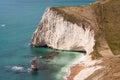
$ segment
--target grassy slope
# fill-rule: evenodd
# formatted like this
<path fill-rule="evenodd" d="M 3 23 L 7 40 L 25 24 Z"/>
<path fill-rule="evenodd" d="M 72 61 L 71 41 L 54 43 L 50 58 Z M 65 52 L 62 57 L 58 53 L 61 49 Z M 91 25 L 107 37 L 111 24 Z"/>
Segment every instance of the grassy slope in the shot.
<path fill-rule="evenodd" d="M 97 20 L 99 25 L 100 25 L 99 27 L 101 31 L 102 36 L 106 36 L 105 37 L 109 46 L 113 53 L 113 54 L 117 55 L 120 54 L 120 32 L 119 34 L 120 30 L 120 21 L 119 23 L 120 19 L 120 0 L 110 0 L 110 1 L 104 4 L 98 3 L 94 4 L 93 6 L 97 16 Z"/>
<path fill-rule="evenodd" d="M 92 6 L 87 5 L 89 6 L 80 7 L 82 6 L 78 6 L 74 7 L 76 6 L 66 7 L 52 7 L 51 10 L 56 11 L 57 11 L 57 14 L 63 16 L 65 20 L 69 21 L 73 23 L 77 23 L 79 26 L 79 24 L 81 21 L 81 19 L 83 23 L 84 21 L 84 19 L 85 19 L 89 21 L 92 25 L 92 29 L 94 29 L 95 33 L 98 34 L 99 30 L 98 32 L 99 29 L 96 19 L 94 12 L 94 10 L 90 7 Z M 100 41 L 96 40 L 96 42 L 96 44 L 94 48 L 94 52 L 92 54 L 92 58 L 95 59 L 101 56 L 99 53 L 99 50 L 98 52 L 97 47 L 99 46 L 99 42 Z M 96 39 L 98 38 L 97 37 L 98 36 L 100 35 L 97 35 L 96 36 Z M 83 20 L 82 18 L 83 18 L 84 18 Z"/>
<path fill-rule="evenodd" d="M 114 54 L 120 54 L 120 0 L 114 0 L 110 1 L 110 2 L 105 4 L 104 7 L 103 11 L 104 13 L 104 17 L 105 15 L 104 19 L 104 23 L 105 31 L 106 39 L 111 49 Z"/>
<path fill-rule="evenodd" d="M 93 30 L 97 32 L 98 30 L 97 23 L 95 17 L 93 15 L 93 11 L 90 6 L 82 6 L 84 7 L 80 6 L 68 6 L 70 7 L 67 6 L 65 7 L 51 7 L 51 10 L 56 11 L 58 15 L 60 15 L 64 17 L 64 20 L 66 20 L 73 23 L 74 24 L 81 25 L 82 22 L 82 25 L 91 25 L 91 29 L 95 29 Z"/>
<path fill-rule="evenodd" d="M 105 37 L 104 38 L 106 39 L 109 46 L 113 53 L 116 55 L 120 54 L 120 26 L 120 0 L 109 0 L 109 2 L 102 4 L 101 2 L 93 3 L 92 5 L 84 7 L 83 12 L 82 9 L 83 7 L 57 7 L 59 8 L 54 7 L 50 8 L 53 10 L 58 12 L 57 13 L 64 17 L 64 19 L 65 19 L 71 22 L 76 23 L 79 25 L 79 21 L 83 21 L 84 23 L 84 19 L 90 20 L 88 22 L 94 23 L 95 25 L 92 26 L 94 26 L 94 30 L 97 32 L 95 36 L 96 42 L 96 44 L 94 48 L 94 53 L 93 51 L 94 58 L 97 58 L 101 56 L 98 51 L 97 48 L 100 47 L 100 43 L 99 38 Z M 96 14 L 96 18 L 97 22 L 97 25 L 95 24 L 96 22 L 93 21 L 95 21 L 94 17 Z M 94 10 L 95 14 L 95 15 L 93 13 L 90 9 L 92 8 Z M 82 20 L 81 19 L 82 17 L 80 16 L 84 16 Z M 104 1 L 106 0 L 102 0 Z M 91 22 L 92 20 L 93 22 Z"/>

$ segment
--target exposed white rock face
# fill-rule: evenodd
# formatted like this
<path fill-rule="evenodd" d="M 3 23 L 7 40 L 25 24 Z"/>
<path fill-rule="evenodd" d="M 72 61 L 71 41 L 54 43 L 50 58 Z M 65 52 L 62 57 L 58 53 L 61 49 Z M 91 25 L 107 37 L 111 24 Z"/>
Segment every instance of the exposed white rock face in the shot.
<path fill-rule="evenodd" d="M 57 12 L 52 10 L 49 7 L 44 14 L 41 21 L 39 26 L 34 33 L 32 38 L 31 45 L 34 46 L 42 46 L 47 45 L 49 47 L 56 49 L 63 50 L 80 51 L 87 51 L 85 52 L 89 53 L 93 51 L 93 47 L 95 43 L 94 36 L 94 31 L 90 29 L 90 25 L 85 25 L 85 23 L 83 27 L 82 23 L 83 24 L 81 21 L 80 24 L 82 25 L 73 24 L 73 23 L 66 20 L 62 16 L 57 14 Z"/>

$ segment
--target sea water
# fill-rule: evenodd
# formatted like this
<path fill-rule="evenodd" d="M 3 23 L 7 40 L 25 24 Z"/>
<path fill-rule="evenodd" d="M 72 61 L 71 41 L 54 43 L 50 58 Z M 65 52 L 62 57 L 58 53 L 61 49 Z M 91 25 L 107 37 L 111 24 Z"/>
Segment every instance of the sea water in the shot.
<path fill-rule="evenodd" d="M 95 1 L 97 0 L 1 0 L 0 3 L 0 80 L 62 80 L 62 76 L 64 75 L 66 70 L 71 64 L 73 62 L 82 56 L 84 54 L 82 54 L 78 52 L 71 52 L 55 50 L 49 48 L 43 47 L 41 47 L 33 48 L 29 46 L 30 41 L 33 33 L 37 27 L 38 24 L 43 14 L 46 7 L 55 6 L 74 6 L 85 5 Z M 36 56 L 40 67 L 40 70 L 36 73 L 32 73 L 30 70 L 30 61 Z M 44 56 L 50 53 L 51 52 L 57 52 L 60 53 L 53 58 L 51 59 L 43 59 L 42 56 Z"/>

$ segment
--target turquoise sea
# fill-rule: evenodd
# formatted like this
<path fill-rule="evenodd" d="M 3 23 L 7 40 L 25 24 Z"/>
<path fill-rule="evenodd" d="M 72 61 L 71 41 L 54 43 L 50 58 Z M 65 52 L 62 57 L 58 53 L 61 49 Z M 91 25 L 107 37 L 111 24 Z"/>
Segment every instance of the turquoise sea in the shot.
<path fill-rule="evenodd" d="M 43 14 L 46 7 L 53 6 L 74 6 L 85 5 L 95 1 L 97 0 L 1 0 L 0 3 L 0 80 L 62 80 L 62 76 L 63 76 L 65 72 L 67 67 L 73 62 L 82 56 L 84 54 L 82 54 L 78 52 L 71 52 L 55 50 L 45 47 L 41 47 L 33 48 L 29 46 L 30 41 L 33 33 L 37 27 L 38 24 Z M 40 70 L 36 73 L 34 73 L 30 72 L 29 67 L 30 69 L 30 61 L 35 57 L 37 57 L 40 68 Z M 40 57 L 45 56 L 51 52 L 56 52 L 60 53 L 57 55 L 52 59 L 43 59 Z"/>

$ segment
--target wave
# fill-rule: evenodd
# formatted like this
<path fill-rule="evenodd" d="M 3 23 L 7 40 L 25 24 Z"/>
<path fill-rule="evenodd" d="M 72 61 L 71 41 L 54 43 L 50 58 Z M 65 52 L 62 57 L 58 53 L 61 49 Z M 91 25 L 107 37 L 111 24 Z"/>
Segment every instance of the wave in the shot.
<path fill-rule="evenodd" d="M 2 23 L 1 27 L 5 27 L 7 25 L 3 24 Z"/>
<path fill-rule="evenodd" d="M 21 66 L 7 66 L 5 67 L 9 70 L 12 70 L 14 72 L 18 72 L 22 73 L 25 72 L 23 73 L 27 72 L 31 72 L 31 69 L 30 68 L 26 68 Z"/>
<path fill-rule="evenodd" d="M 67 67 L 64 75 L 63 76 L 63 80 L 67 80 L 67 79 L 71 73 L 71 69 L 69 68 L 73 67 L 78 64 L 82 64 L 83 62 L 83 60 L 85 56 L 83 54 L 81 58 L 81 56 L 79 56 L 68 66 Z"/>
<path fill-rule="evenodd" d="M 14 66 L 10 69 L 14 71 L 25 72 L 25 71 L 24 67 Z"/>
<path fill-rule="evenodd" d="M 85 55 L 80 54 L 82 55 L 79 55 L 75 58 L 77 59 L 75 59 L 61 69 L 58 75 L 56 75 L 57 80 L 58 79 L 61 77 L 62 77 L 62 80 L 67 80 L 67 76 L 68 78 L 71 73 L 71 69 L 69 69 L 77 64 L 79 64 L 81 60 L 84 56 Z M 61 75 L 61 74 L 62 74 L 63 75 Z"/>
<path fill-rule="evenodd" d="M 11 67 L 12 72 L 13 71 L 22 72 L 31 72 L 31 69 L 29 68 L 26 69 L 26 68 L 19 66 L 15 66 Z"/>

